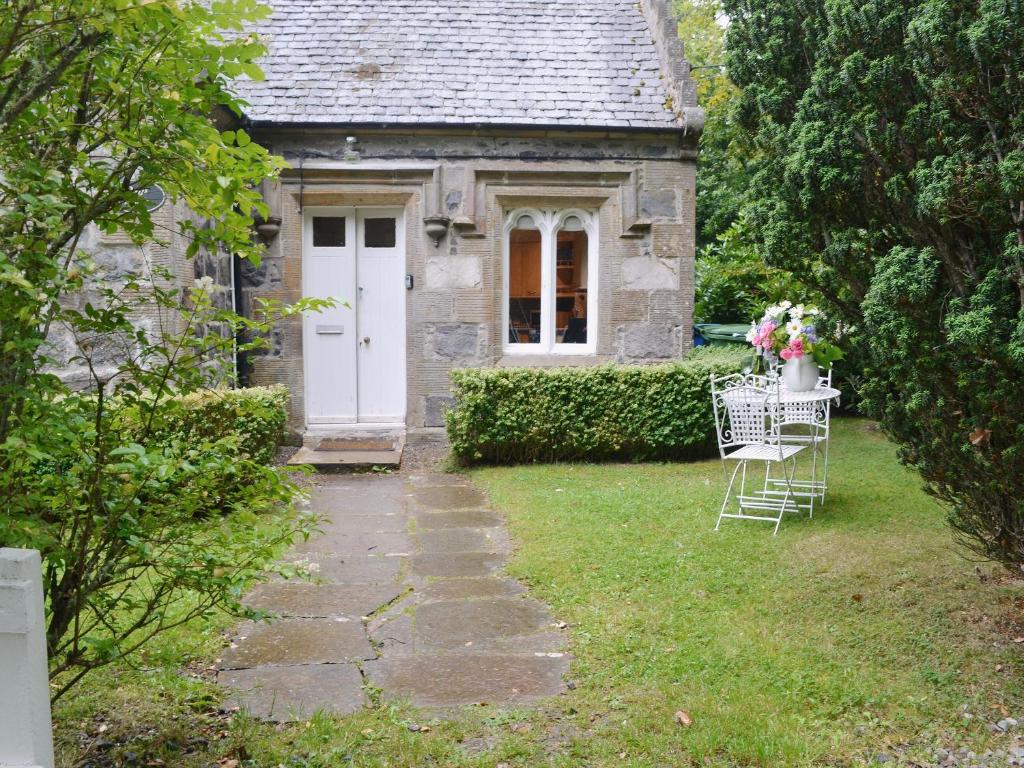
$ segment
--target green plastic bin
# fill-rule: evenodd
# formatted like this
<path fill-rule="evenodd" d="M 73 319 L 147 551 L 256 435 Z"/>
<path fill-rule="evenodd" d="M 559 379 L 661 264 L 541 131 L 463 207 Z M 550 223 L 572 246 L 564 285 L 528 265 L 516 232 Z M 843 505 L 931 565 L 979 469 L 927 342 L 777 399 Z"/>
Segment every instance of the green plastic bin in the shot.
<path fill-rule="evenodd" d="M 746 336 L 751 326 L 744 324 L 699 323 L 694 326 L 696 334 L 706 345 L 717 346 L 732 344 L 747 344 Z M 695 342 L 699 342 L 695 337 Z"/>

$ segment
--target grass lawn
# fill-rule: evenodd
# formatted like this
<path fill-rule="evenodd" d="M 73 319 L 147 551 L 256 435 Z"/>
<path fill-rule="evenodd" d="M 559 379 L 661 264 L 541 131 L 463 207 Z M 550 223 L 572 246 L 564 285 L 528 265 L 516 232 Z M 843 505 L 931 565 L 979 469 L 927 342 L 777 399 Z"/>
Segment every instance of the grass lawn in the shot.
<path fill-rule="evenodd" d="M 766 766 L 857 765 L 887 754 L 899 765 L 930 756 L 934 747 L 1004 748 L 1016 742 L 989 733 L 988 725 L 1006 714 L 1024 715 L 1024 642 L 1024 586 L 990 564 L 977 567 L 952 542 L 940 508 L 920 491 L 916 477 L 896 465 L 893 448 L 862 419 L 836 423 L 829 504 L 811 520 L 787 517 L 775 538 L 769 524 L 726 520 L 720 533 L 712 530 L 724 487 L 720 464 L 563 465 L 478 469 L 471 474 L 504 513 L 520 547 L 509 569 L 570 626 L 574 690 L 532 709 L 469 708 L 453 721 L 432 720 L 405 707 L 382 706 L 348 719 L 320 718 L 281 728 L 216 713 L 212 686 L 177 671 L 183 656 L 200 673 L 218 652 L 223 617 L 161 639 L 136 664 L 98 674 L 57 709 L 62 765 L 86 764 L 207 766 L 220 757 L 255 766 L 687 766 Z M 688 728 L 674 720 L 679 709 L 693 718 Z M 410 732 L 411 723 L 432 725 L 429 732 Z"/>

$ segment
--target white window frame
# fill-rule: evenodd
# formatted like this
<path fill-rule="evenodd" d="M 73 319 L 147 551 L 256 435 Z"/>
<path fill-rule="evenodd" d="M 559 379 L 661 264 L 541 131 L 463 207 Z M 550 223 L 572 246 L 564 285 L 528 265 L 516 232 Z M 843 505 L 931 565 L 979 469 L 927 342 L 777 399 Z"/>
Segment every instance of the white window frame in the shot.
<path fill-rule="evenodd" d="M 512 210 L 505 215 L 502 236 L 502 343 L 503 353 L 511 355 L 594 355 L 597 348 L 599 265 L 598 217 L 596 210 L 576 208 L 542 209 L 523 207 Z M 521 216 L 531 216 L 541 236 L 541 337 L 538 343 L 509 343 L 510 234 Z M 556 260 L 557 253 L 556 238 L 566 219 L 571 216 L 578 217 L 587 236 L 587 342 L 582 344 L 557 342 L 555 325 L 557 298 Z"/>

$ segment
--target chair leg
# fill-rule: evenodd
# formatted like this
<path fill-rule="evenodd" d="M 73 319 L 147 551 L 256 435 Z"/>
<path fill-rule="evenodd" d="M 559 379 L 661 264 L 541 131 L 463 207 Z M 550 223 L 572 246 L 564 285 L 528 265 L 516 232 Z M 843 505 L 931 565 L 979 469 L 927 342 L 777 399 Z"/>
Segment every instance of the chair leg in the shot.
<path fill-rule="evenodd" d="M 824 503 L 825 496 L 827 492 L 828 465 L 829 455 L 830 433 L 830 428 L 826 433 L 824 443 L 823 479 L 822 492 L 822 500 Z"/>
<path fill-rule="evenodd" d="M 809 518 L 813 518 L 814 505 L 816 497 L 817 487 L 816 488 L 817 478 L 817 469 L 818 447 L 817 442 L 812 440 L 811 445 L 812 458 L 811 459 L 812 466 L 809 502 Z"/>
<path fill-rule="evenodd" d="M 775 527 L 773 531 L 773 536 L 777 535 L 785 510 L 787 509 L 790 497 L 793 493 L 792 484 L 796 469 L 795 455 L 792 462 L 792 469 L 787 471 L 786 462 L 781 462 L 786 485 L 786 492 L 783 498 L 778 514 Z"/>
<path fill-rule="evenodd" d="M 740 461 L 737 464 L 730 478 L 726 493 L 721 507 L 719 516 L 714 530 L 718 532 L 722 518 L 725 513 L 732 491 L 733 486 L 738 472 L 739 472 L 741 465 L 745 465 L 746 461 Z"/>

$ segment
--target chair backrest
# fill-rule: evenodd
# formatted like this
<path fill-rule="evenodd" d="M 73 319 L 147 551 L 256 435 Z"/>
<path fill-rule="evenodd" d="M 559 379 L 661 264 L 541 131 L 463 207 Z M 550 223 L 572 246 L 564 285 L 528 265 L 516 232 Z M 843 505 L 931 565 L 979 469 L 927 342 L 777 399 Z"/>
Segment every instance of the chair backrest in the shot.
<path fill-rule="evenodd" d="M 562 341 L 564 343 L 586 343 L 587 323 L 586 318 L 578 317 L 574 317 L 569 319 Z"/>
<path fill-rule="evenodd" d="M 710 378 L 718 444 L 721 456 L 725 457 L 728 449 L 748 445 L 763 445 L 771 443 L 771 439 L 777 432 L 774 415 L 777 411 L 778 388 L 774 386 L 774 403 L 772 386 L 762 377 L 739 374 Z"/>

